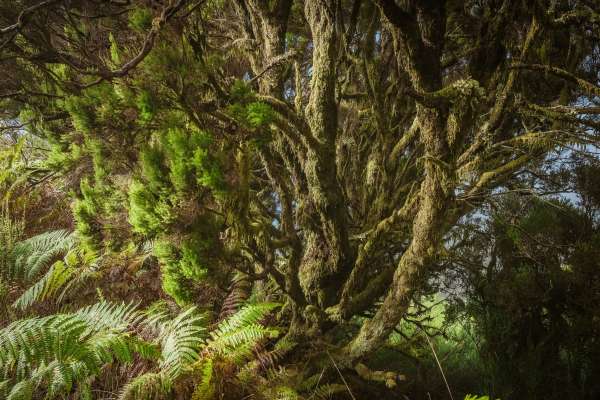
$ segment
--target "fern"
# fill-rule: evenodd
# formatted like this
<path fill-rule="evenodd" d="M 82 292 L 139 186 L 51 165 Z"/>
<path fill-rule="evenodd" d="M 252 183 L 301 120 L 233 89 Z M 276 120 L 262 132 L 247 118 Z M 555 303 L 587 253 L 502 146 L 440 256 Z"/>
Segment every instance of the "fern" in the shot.
<path fill-rule="evenodd" d="M 31 305 L 35 302 L 44 300 L 52 296 L 64 286 L 72 276 L 75 270 L 61 261 L 57 261 L 40 280 L 30 287 L 13 303 L 13 307 L 23 310 Z"/>
<path fill-rule="evenodd" d="M 328 384 L 321 385 L 316 387 L 313 392 L 311 397 L 324 400 L 330 399 L 334 394 L 343 392 L 347 391 L 347 387 L 345 385 L 332 383 Z"/>
<path fill-rule="evenodd" d="M 219 324 L 215 331 L 211 333 L 211 337 L 207 344 L 207 351 L 220 355 L 238 364 L 249 358 L 252 354 L 252 350 L 257 343 L 264 339 L 277 337 L 279 333 L 276 329 L 265 327 L 257 322 L 264 318 L 266 314 L 278 306 L 276 303 L 258 303 L 244 306 L 241 310 Z"/>
<path fill-rule="evenodd" d="M 161 373 L 153 373 L 149 372 L 138 376 L 133 379 L 124 386 L 122 391 L 119 396 L 119 400 L 152 400 L 167 395 L 171 389 L 171 381 L 165 377 L 165 375 Z"/>
<path fill-rule="evenodd" d="M 248 299 L 251 288 L 251 283 L 246 275 L 239 272 L 237 272 L 233 278 L 230 287 L 229 292 L 222 305 L 219 319 L 223 319 L 234 314 L 243 306 L 244 302 Z"/>
<path fill-rule="evenodd" d="M 8 278 L 23 280 L 27 282 L 34 278 L 51 260 L 68 251 L 74 244 L 74 236 L 65 230 L 58 230 L 40 234 L 15 244 L 10 253 L 8 266 L 4 272 Z"/>
<path fill-rule="evenodd" d="M 76 249 L 73 249 L 66 254 L 63 260 L 56 261 L 42 277 L 32 285 L 13 303 L 13 307 L 23 310 L 37 302 L 46 300 L 54 297 L 58 303 L 69 293 L 78 287 L 87 280 L 99 276 L 99 270 L 98 257 L 83 254 Z"/>
<path fill-rule="evenodd" d="M 280 386 L 273 389 L 274 393 L 269 397 L 271 397 L 276 400 L 301 400 L 302 398 L 293 388 L 285 386 Z"/>
<path fill-rule="evenodd" d="M 264 349 L 260 349 L 256 353 L 256 360 L 262 369 L 267 370 L 276 366 L 279 361 L 296 346 L 296 343 L 285 337 L 276 343 L 273 349 L 269 351 L 265 351 Z"/>
<path fill-rule="evenodd" d="M 142 323 L 144 327 L 156 332 L 157 340 L 161 348 L 161 354 L 157 372 L 147 372 L 136 377 L 124 386 L 119 398 L 123 400 L 136 399 L 156 399 L 169 393 L 176 380 L 185 372 L 191 369 L 192 365 L 199 360 L 199 353 L 203 344 L 204 332 L 204 317 L 197 313 L 196 309 L 192 307 L 181 313 L 171 321 L 168 314 L 163 308 L 164 304 L 159 303 L 143 313 L 144 319 Z"/>
<path fill-rule="evenodd" d="M 213 373 L 214 375 L 213 366 L 213 361 L 209 358 L 202 363 L 201 376 L 200 384 L 197 385 L 192 395 L 191 400 L 210 400 L 213 398 L 214 394 Z"/>
<path fill-rule="evenodd" d="M 161 336 L 162 358 L 159 366 L 163 373 L 173 379 L 177 378 L 186 367 L 198 360 L 199 354 L 199 350 L 202 344 L 203 336 L 205 330 L 203 326 L 204 317 L 196 313 L 196 309 L 192 307 L 180 314 L 171 322 L 165 325 Z"/>
<path fill-rule="evenodd" d="M 105 364 L 117 361 L 124 363 L 132 362 L 134 352 L 148 357 L 157 356 L 151 345 L 133 336 L 132 328 L 139 320 L 141 315 L 132 304 L 99 303 L 69 314 L 60 314 L 17 321 L 0 330 L 0 373 L 12 383 L 12 388 L 6 397 L 29 399 L 36 390 L 45 390 L 47 398 L 54 398 L 70 393 L 77 383 L 85 386 L 89 379 L 98 375 Z"/>

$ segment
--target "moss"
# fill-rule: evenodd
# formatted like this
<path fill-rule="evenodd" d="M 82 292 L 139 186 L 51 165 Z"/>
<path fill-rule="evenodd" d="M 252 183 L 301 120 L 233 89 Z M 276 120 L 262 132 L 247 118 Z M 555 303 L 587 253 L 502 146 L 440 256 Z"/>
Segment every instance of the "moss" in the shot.
<path fill-rule="evenodd" d="M 235 80 L 230 90 L 230 98 L 233 103 L 244 103 L 250 101 L 253 97 L 253 93 L 250 86 L 242 80 Z"/>
<path fill-rule="evenodd" d="M 252 102 L 246 106 L 246 118 L 249 124 L 253 128 L 257 128 L 261 127 L 266 126 L 272 122 L 274 115 L 272 108 L 268 105 L 262 102 Z"/>
<path fill-rule="evenodd" d="M 139 32 L 143 32 L 148 30 L 151 28 L 152 22 L 153 17 L 152 12 L 149 8 L 141 7 L 134 7 L 130 12 L 128 17 L 129 21 L 129 26 L 133 29 Z"/>
<path fill-rule="evenodd" d="M 153 118 L 155 114 L 156 110 L 155 101 L 150 92 L 144 89 L 136 98 L 136 105 L 138 109 L 139 115 L 139 119 L 142 124 L 150 122 Z"/>

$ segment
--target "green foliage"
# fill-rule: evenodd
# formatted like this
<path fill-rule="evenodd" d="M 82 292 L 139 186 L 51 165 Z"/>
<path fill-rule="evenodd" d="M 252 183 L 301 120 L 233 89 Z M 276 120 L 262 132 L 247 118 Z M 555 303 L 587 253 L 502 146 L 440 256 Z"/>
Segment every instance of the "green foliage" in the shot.
<path fill-rule="evenodd" d="M 215 393 L 213 378 L 214 371 L 213 368 L 213 363 L 212 359 L 208 358 L 201 363 L 201 369 L 200 383 L 196 385 L 196 386 L 192 395 L 191 400 L 212 400 Z"/>
<path fill-rule="evenodd" d="M 129 221 L 132 226 L 134 231 L 143 234 L 152 236 L 162 231 L 167 226 L 174 221 L 173 212 L 169 200 L 160 197 L 147 187 L 142 182 L 134 181 L 129 188 Z"/>
<path fill-rule="evenodd" d="M 130 189 L 130 206 L 129 219 L 135 231 L 148 235 L 152 235 L 166 229 L 174 220 L 174 215 L 177 206 L 189 196 L 195 194 L 200 195 L 205 187 L 218 192 L 224 189 L 217 160 L 209 155 L 208 148 L 211 142 L 210 136 L 204 132 L 194 130 L 188 131 L 178 128 L 167 129 L 164 135 L 159 135 L 159 142 L 146 148 L 141 155 L 142 179 L 133 183 Z"/>
<path fill-rule="evenodd" d="M 1 52 L 6 79 L 0 80 L 0 200 L 13 204 L 31 195 L 42 200 L 7 219 L 0 215 L 0 367 L 0 398 L 83 398 L 120 395 L 122 399 L 191 398 L 196 400 L 217 398 L 306 399 L 347 397 L 338 378 L 347 372 L 352 390 L 364 376 L 349 367 L 355 355 L 372 346 L 379 350 L 360 355 L 373 374 L 400 371 L 410 377 L 397 392 L 426 390 L 434 398 L 447 395 L 436 361 L 438 353 L 456 399 L 468 392 L 532 398 L 598 397 L 600 372 L 599 317 L 599 218 L 596 174 L 593 168 L 583 182 L 550 169 L 573 169 L 581 155 L 596 164 L 598 71 L 597 12 L 591 2 L 547 1 L 528 8 L 527 2 L 430 2 L 431 8 L 397 4 L 413 21 L 408 43 L 388 14 L 397 6 L 377 7 L 370 2 L 346 1 L 333 11 L 317 1 L 159 1 L 61 2 L 61 7 L 22 1 L 0 0 L 0 19 L 8 31 Z M 165 299 L 128 319 L 102 305 L 115 297 L 144 304 Z M 547 197 L 564 189 L 576 189 L 582 200 L 576 207 Z M 490 219 L 469 227 L 474 236 L 454 237 L 479 212 Z M 100 308 L 76 311 L 91 293 L 101 299 Z M 46 207 L 61 207 L 68 198 L 72 213 L 47 213 Z M 75 230 L 51 232 L 22 241 L 23 236 L 60 227 Z M 503 190 L 519 193 L 512 204 L 503 204 Z M 276 315 L 273 303 L 243 304 L 248 300 L 284 303 Z M 428 296 L 449 287 L 451 291 L 439 299 Z M 234 274 L 245 276 L 225 291 Z M 328 351 L 345 361 L 337 368 Z M 395 285 L 410 295 L 399 300 Z M 468 394 L 465 400 L 490 400 Z M 384 337 L 401 318 L 386 343 Z M 540 191 L 538 201 L 526 193 Z M 93 275 L 95 285 L 82 285 Z"/>
<path fill-rule="evenodd" d="M 121 392 L 120 399 L 156 399 L 170 392 L 175 381 L 185 373 L 191 371 L 191 366 L 199 360 L 199 351 L 203 345 L 204 331 L 204 317 L 191 307 L 173 318 L 164 310 L 140 312 L 133 304 L 116 304 L 101 302 L 72 313 L 58 314 L 13 322 L 0 331 L 0 372 L 9 380 L 3 385 L 7 398 L 15 398 L 19 395 L 31 400 L 34 392 L 43 391 L 49 399 L 69 394 L 76 388 L 80 391 L 102 372 L 103 367 L 114 362 L 128 364 L 134 361 L 134 355 L 150 360 L 157 360 L 156 370 L 139 375 L 125 385 Z M 141 339 L 140 330 L 145 338 L 155 336 L 153 340 Z"/>
<path fill-rule="evenodd" d="M 220 195 L 224 187 L 218 161 L 209 151 L 212 141 L 211 136 L 203 131 L 173 127 L 156 136 L 156 142 L 148 146 L 141 154 L 141 177 L 132 183 L 129 190 L 129 220 L 135 232 L 151 237 L 161 237 L 154 251 L 161 264 L 163 289 L 181 305 L 191 302 L 194 295 L 194 285 L 206 278 L 211 267 L 211 254 L 217 244 L 218 218 L 214 215 L 199 210 L 190 215 L 187 211 L 193 201 L 209 194 Z M 187 229 L 177 245 L 170 243 L 166 233 L 172 231 L 176 224 L 180 224 L 183 217 L 186 221 Z"/>
<path fill-rule="evenodd" d="M 28 282 L 35 278 L 48 263 L 59 256 L 67 253 L 74 245 L 74 236 L 65 230 L 58 230 L 56 231 L 47 232 L 13 244 L 11 249 L 5 244 L 0 243 L 4 249 L 7 249 L 5 255 L 7 258 L 5 266 L 2 271 L 6 278 Z"/>
<path fill-rule="evenodd" d="M 210 333 L 210 338 L 207 343 L 207 351 L 230 360 L 238 364 L 248 360 L 252 355 L 252 350 L 257 343 L 265 339 L 274 338 L 278 337 L 279 333 L 277 329 L 266 327 L 259 323 L 268 313 L 278 306 L 278 304 L 272 303 L 260 303 L 256 304 L 248 304 L 230 317 L 220 323 L 214 331 Z"/>
<path fill-rule="evenodd" d="M 249 304 L 237 313 L 220 323 L 215 331 L 211 332 L 209 339 L 205 342 L 204 317 L 198 314 L 194 308 L 189 308 L 171 320 L 167 312 L 159 305 L 145 313 L 145 324 L 158 332 L 158 341 L 162 350 L 157 372 L 151 371 L 136 377 L 124 386 L 119 399 L 155 399 L 167 394 L 179 378 L 191 374 L 199 374 L 199 380 L 191 397 L 195 400 L 211 400 L 215 394 L 216 366 L 217 360 L 229 362 L 240 365 L 252 358 L 252 349 L 260 341 L 277 335 L 277 331 L 257 323 L 278 305 L 266 304 Z"/>
<path fill-rule="evenodd" d="M 464 398 L 464 400 L 490 400 L 490 397 L 486 395 L 487 396 L 481 396 L 469 394 L 467 394 Z"/>
<path fill-rule="evenodd" d="M 17 184 L 27 178 L 28 174 L 24 169 L 25 166 L 22 159 L 24 149 L 27 139 L 27 135 L 22 135 L 13 145 L 7 146 L 0 146 L 0 193 L 4 193 L 0 197 L 0 201 L 4 202 L 8 200 L 12 191 Z"/>
<path fill-rule="evenodd" d="M 119 396 L 119 400 L 152 400 L 164 398 L 171 390 L 171 383 L 164 374 L 159 372 L 155 373 L 150 372 L 137 376 L 124 385 L 122 390 Z"/>
<path fill-rule="evenodd" d="M 252 102 L 246 106 L 246 118 L 249 124 L 253 128 L 258 128 L 264 126 L 266 126 L 271 123 L 273 119 L 274 113 L 271 107 L 265 103 L 259 102 Z"/>
<path fill-rule="evenodd" d="M 83 133 L 89 133 L 95 122 L 95 117 L 93 111 L 91 99 L 77 96 L 69 96 L 64 101 L 64 108 L 69 114 L 76 130 Z"/>
<path fill-rule="evenodd" d="M 12 323 L 0 331 L 0 372 L 13 383 L 12 389 L 7 394 L 8 398 L 14 398 L 18 395 L 30 399 L 34 391 L 43 390 L 48 398 L 55 398 L 69 393 L 77 385 L 85 385 L 92 378 L 98 375 L 105 364 L 115 361 L 124 362 L 132 362 L 134 353 L 154 355 L 150 345 L 131 335 L 130 327 L 139 322 L 140 314 L 132 305 L 122 304 L 99 303 L 69 314 L 60 314 L 17 321 Z"/>
<path fill-rule="evenodd" d="M 50 143 L 50 150 L 46 158 L 43 163 L 44 166 L 52 170 L 64 172 L 74 168 L 75 164 L 80 161 L 84 154 L 82 147 L 76 143 L 70 143 L 67 145 L 56 143 Z"/>
<path fill-rule="evenodd" d="M 190 308 L 180 314 L 174 319 L 163 324 L 162 330 L 160 334 L 162 355 L 159 367 L 162 373 L 166 374 L 169 378 L 173 380 L 180 376 L 188 366 L 198 360 L 199 356 L 198 352 L 203 342 L 204 330 L 204 317 L 197 314 L 195 308 Z"/>
<path fill-rule="evenodd" d="M 155 114 L 156 108 L 151 93 L 145 90 L 138 95 L 136 99 L 136 103 L 139 113 L 139 118 L 142 123 L 147 123 L 151 121 Z"/>
<path fill-rule="evenodd" d="M 477 389 L 505 398 L 523 394 L 528 397 L 563 398 L 595 389 L 587 377 L 594 375 L 599 354 L 587 339 L 595 329 L 590 322 L 598 315 L 595 307 L 586 306 L 596 301 L 596 296 L 585 289 L 590 282 L 598 279 L 599 240 L 598 227 L 591 217 L 564 201 L 546 201 L 532 199 L 525 203 L 519 198 L 507 196 L 496 208 L 487 226 L 482 227 L 482 233 L 478 237 L 480 250 L 472 249 L 466 259 L 474 260 L 487 254 L 493 254 L 493 258 L 481 263 L 481 267 L 468 269 L 467 287 L 473 288 L 468 292 L 467 302 L 463 309 L 472 320 L 473 334 L 480 342 L 477 351 L 485 372 L 485 386 Z M 543 377 L 555 376 L 549 381 Z"/>
<path fill-rule="evenodd" d="M 101 247 L 102 239 L 102 228 L 97 219 L 101 211 L 102 192 L 100 188 L 92 186 L 87 179 L 83 179 L 80 184 L 81 192 L 81 196 L 73 202 L 73 215 L 76 222 L 76 233 L 83 249 L 91 253 L 98 253 Z"/>
<path fill-rule="evenodd" d="M 114 36 L 111 31 L 109 35 L 110 50 L 111 60 L 114 65 L 118 65 L 121 64 L 121 59 L 119 50 L 118 45 L 114 37 Z"/>
<path fill-rule="evenodd" d="M 157 342 L 160 346 L 161 352 L 156 372 L 148 372 L 137 376 L 124 386 L 119 398 L 123 400 L 128 399 L 156 399 L 169 393 L 176 380 L 185 373 L 191 370 L 192 365 L 199 360 L 199 352 L 203 343 L 203 339 L 205 330 L 204 326 L 205 318 L 197 313 L 196 309 L 192 307 L 181 313 L 171 320 L 169 314 L 163 311 L 146 313 L 149 317 L 145 324 L 152 327 L 156 327 L 158 331 Z"/>
<path fill-rule="evenodd" d="M 129 13 L 129 26 L 133 29 L 137 31 L 142 32 L 150 29 L 152 22 L 153 17 L 152 12 L 149 8 L 139 7 L 134 7 Z"/>
<path fill-rule="evenodd" d="M 27 288 L 13 303 L 13 307 L 17 309 L 24 310 L 35 303 L 50 299 L 55 300 L 58 304 L 69 293 L 78 288 L 90 278 L 97 278 L 99 274 L 97 265 L 98 261 L 96 255 L 83 253 L 77 247 L 78 243 L 74 243 L 70 245 L 71 249 L 67 252 L 61 260 L 55 261 L 41 278 Z"/>
<path fill-rule="evenodd" d="M 61 261 L 56 261 L 47 272 L 40 280 L 30 287 L 14 302 L 13 306 L 20 309 L 24 309 L 30 306 L 35 302 L 42 301 L 53 296 L 62 288 L 66 285 L 73 276 L 74 272 L 74 268 L 67 265 Z"/>
<path fill-rule="evenodd" d="M 267 127 L 273 120 L 275 114 L 271 107 L 267 104 L 262 102 L 250 102 L 246 104 L 242 103 L 235 103 L 230 106 L 228 110 L 231 116 L 250 129 L 256 130 L 257 129 Z"/>

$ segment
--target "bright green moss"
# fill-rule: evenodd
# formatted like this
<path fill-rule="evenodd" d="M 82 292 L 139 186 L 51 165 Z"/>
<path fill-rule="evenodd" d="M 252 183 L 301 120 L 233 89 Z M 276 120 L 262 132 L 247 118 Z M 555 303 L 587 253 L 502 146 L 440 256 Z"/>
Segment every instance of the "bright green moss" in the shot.
<path fill-rule="evenodd" d="M 247 83 L 242 80 L 236 80 L 233 84 L 230 91 L 230 98 L 233 103 L 238 103 L 247 102 L 251 100 L 252 96 L 252 92 L 251 88 Z"/>
<path fill-rule="evenodd" d="M 152 120 L 155 114 L 156 110 L 156 106 L 153 97 L 149 91 L 143 90 L 136 98 L 136 105 L 138 109 L 140 122 L 147 123 Z"/>
<path fill-rule="evenodd" d="M 246 106 L 246 117 L 249 124 L 252 128 L 257 128 L 267 126 L 273 121 L 274 113 L 271 107 L 265 103 L 261 102 L 252 102 Z"/>
<path fill-rule="evenodd" d="M 129 26 L 133 29 L 139 32 L 147 31 L 151 28 L 153 16 L 151 10 L 147 8 L 139 7 L 135 7 L 130 11 L 129 16 Z"/>

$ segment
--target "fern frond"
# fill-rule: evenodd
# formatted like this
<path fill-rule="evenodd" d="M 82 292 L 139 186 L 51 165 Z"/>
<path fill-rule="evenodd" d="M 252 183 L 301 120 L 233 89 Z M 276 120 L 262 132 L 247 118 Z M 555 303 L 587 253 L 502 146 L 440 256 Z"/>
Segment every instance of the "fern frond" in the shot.
<path fill-rule="evenodd" d="M 124 386 L 119 396 L 118 400 L 152 400 L 164 397 L 171 391 L 171 380 L 165 377 L 164 373 L 153 373 L 149 372 L 138 376 L 133 379 Z"/>
<path fill-rule="evenodd" d="M 312 394 L 313 397 L 318 399 L 327 400 L 331 398 L 334 394 L 344 392 L 347 390 L 346 386 L 341 384 L 325 384 L 317 387 Z"/>
<path fill-rule="evenodd" d="M 26 380 L 19 382 L 12 388 L 10 392 L 6 398 L 6 400 L 31 400 L 33 397 L 34 387 L 30 381 Z"/>
<path fill-rule="evenodd" d="M 212 332 L 206 346 L 206 351 L 222 356 L 235 364 L 240 365 L 252 357 L 254 349 L 259 342 L 265 339 L 278 337 L 279 333 L 276 329 L 262 326 L 258 322 L 266 317 L 266 315 L 278 305 L 273 303 L 259 303 L 246 305 L 239 311 L 220 323 L 216 329 Z"/>
<path fill-rule="evenodd" d="M 95 331 L 99 331 L 111 329 L 116 330 L 125 330 L 127 326 L 135 325 L 140 322 L 143 317 L 142 313 L 137 308 L 136 303 L 121 303 L 99 302 L 81 309 L 75 312 L 74 315 L 83 320 Z"/>
<path fill-rule="evenodd" d="M 8 274 L 11 279 L 21 279 L 25 281 L 29 281 L 35 277 L 52 259 L 68 251 L 75 243 L 74 237 L 70 232 L 63 230 L 57 230 L 43 233 L 25 240 L 17 243 L 12 249 L 10 258 L 13 260 L 13 264 L 9 266 Z"/>
<path fill-rule="evenodd" d="M 274 388 L 266 391 L 267 397 L 276 400 L 301 400 L 303 399 L 301 395 L 297 393 L 294 389 L 288 386 L 278 386 Z"/>
<path fill-rule="evenodd" d="M 258 323 L 261 320 L 271 311 L 280 305 L 276 303 L 257 303 L 255 304 L 249 304 L 245 306 L 240 310 L 219 324 L 215 334 L 218 336 L 234 331 L 239 328 L 245 326 Z"/>
<path fill-rule="evenodd" d="M 139 322 L 141 314 L 133 304 L 99 303 L 69 314 L 58 314 L 45 317 L 15 321 L 0 331 L 0 373 L 11 381 L 23 393 L 43 388 L 47 398 L 53 398 L 67 394 L 82 381 L 84 385 L 90 378 L 99 374 L 104 365 L 113 361 L 132 362 L 134 353 L 157 356 L 157 348 L 152 352 L 152 345 L 132 335 L 132 327 Z M 14 388 L 8 397 L 21 398 Z"/>
<path fill-rule="evenodd" d="M 208 358 L 202 363 L 201 376 L 200 383 L 196 387 L 192 395 L 191 400 L 212 400 L 214 396 L 214 392 L 213 375 L 214 372 L 212 359 Z"/>
<path fill-rule="evenodd" d="M 160 336 L 168 324 L 168 322 L 171 318 L 167 304 L 164 300 L 160 300 L 153 303 L 142 312 L 143 316 L 142 327 L 144 331 L 154 336 Z"/>
<path fill-rule="evenodd" d="M 224 301 L 220 311 L 219 320 L 222 320 L 234 314 L 239 310 L 250 295 L 251 283 L 246 274 L 239 272 L 234 276 L 228 294 Z"/>
<path fill-rule="evenodd" d="M 262 349 L 257 349 L 255 356 L 257 361 L 263 370 L 267 370 L 276 366 L 279 361 L 296 346 L 296 343 L 287 338 L 283 338 L 277 342 L 272 350 L 268 351 Z"/>
<path fill-rule="evenodd" d="M 197 313 L 196 309 L 192 307 L 179 314 L 173 320 L 169 320 L 169 316 L 164 303 L 158 303 L 140 313 L 143 320 L 136 320 L 142 329 L 149 329 L 157 333 L 157 339 L 161 347 L 159 367 L 159 372 L 148 372 L 138 376 L 125 385 L 120 395 L 119 400 L 144 399 L 148 400 L 162 398 L 169 393 L 176 379 L 199 359 L 199 352 L 202 345 L 205 331 L 204 324 L 204 316 Z M 147 352 L 150 356 L 156 357 L 156 347 L 149 347 L 143 342 L 144 348 L 133 348 L 141 355 Z"/>
<path fill-rule="evenodd" d="M 204 325 L 204 316 L 197 313 L 196 309 L 192 307 L 180 314 L 172 321 L 166 324 L 161 335 L 162 359 L 159 365 L 161 371 L 172 379 L 176 379 L 188 366 L 199 359 L 199 351 L 203 343 L 204 334 L 205 330 Z"/>
<path fill-rule="evenodd" d="M 61 261 L 57 261 L 52 266 L 40 280 L 30 287 L 13 303 L 13 307 L 23 310 L 30 306 L 35 302 L 42 301 L 56 294 L 69 280 L 74 272 L 74 268 L 68 266 Z"/>
<path fill-rule="evenodd" d="M 233 356 L 235 353 L 235 349 L 245 350 L 244 346 L 252 346 L 259 342 L 260 340 L 268 338 L 273 338 L 278 336 L 278 331 L 271 328 L 266 328 L 258 324 L 252 324 L 248 325 L 242 326 L 232 331 L 227 331 L 226 333 L 218 332 L 211 334 L 212 338 L 207 347 L 212 351 L 227 356 Z"/>

